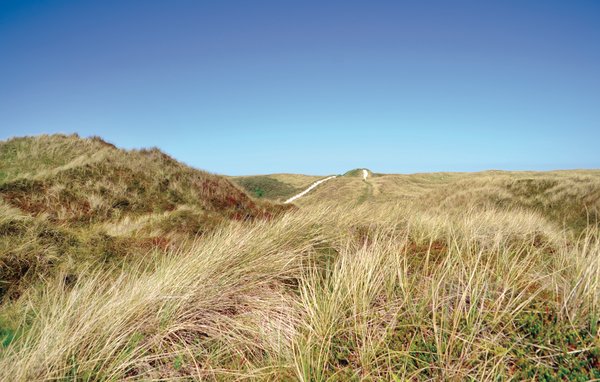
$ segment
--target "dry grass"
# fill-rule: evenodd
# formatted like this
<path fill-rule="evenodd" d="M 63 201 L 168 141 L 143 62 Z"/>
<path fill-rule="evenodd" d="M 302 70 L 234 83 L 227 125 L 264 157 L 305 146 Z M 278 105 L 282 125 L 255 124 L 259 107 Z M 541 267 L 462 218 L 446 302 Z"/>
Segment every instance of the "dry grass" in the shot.
<path fill-rule="evenodd" d="M 97 138 L 82 139 L 77 136 L 54 135 L 11 139 L 0 143 L 0 199 L 4 208 L 0 209 L 0 298 L 18 296 L 26 284 L 34 283 L 36 278 L 48 277 L 59 269 L 75 275 L 90 262 L 101 261 L 112 264 L 131 260 L 135 261 L 153 248 L 164 249 L 199 235 L 207 234 L 232 220 L 269 219 L 289 208 L 254 200 L 223 177 L 191 168 L 178 162 L 156 149 L 124 151 Z"/>
<path fill-rule="evenodd" d="M 0 377 L 16 380 L 83 379 L 96 380 L 193 378 L 224 379 L 297 379 L 302 380 L 393 379 L 477 380 L 535 378 L 560 372 L 593 378 L 599 372 L 598 321 L 600 304 L 600 245 L 598 227 L 591 227 L 574 242 L 559 227 L 528 211 L 471 210 L 461 214 L 434 214 L 389 204 L 384 208 L 306 208 L 270 222 L 234 223 L 182 251 L 160 255 L 151 266 L 126 267 L 115 274 L 93 269 L 71 286 L 59 277 L 40 292 L 32 291 L 20 306 L 20 336 L 7 347 L 0 358 Z"/>
<path fill-rule="evenodd" d="M 437 212 L 454 210 L 460 212 L 466 208 L 489 207 L 502 210 L 524 209 L 541 214 L 560 225 L 580 231 L 584 230 L 589 222 L 596 223 L 600 220 L 600 170 L 574 170 L 570 171 L 536 172 L 515 172 L 493 171 L 474 173 L 442 173 L 399 175 L 377 175 L 369 178 L 366 182 L 358 177 L 339 177 L 321 186 L 295 203 L 301 206 L 308 206 L 320 203 L 331 205 L 389 204 L 415 205 Z"/>
<path fill-rule="evenodd" d="M 214 207 L 187 199 L 191 180 L 174 176 L 191 171 L 152 151 L 148 163 L 135 152 L 126 155 L 133 175 L 140 166 L 169 178 L 184 198 L 169 209 L 133 209 L 112 217 L 112 209 L 86 223 L 68 220 L 73 208 L 62 202 L 58 208 L 33 212 L 23 208 L 10 197 L 0 204 L 0 259 L 7 275 L 22 278 L 17 293 L 7 293 L 0 308 L 0 380 L 23 381 L 68 380 L 300 380 L 304 381 L 387 380 L 587 380 L 600 378 L 600 227 L 596 219 L 600 172 L 430 174 L 371 176 L 366 183 L 359 177 L 338 177 L 298 201 L 302 207 L 267 219 L 225 219 L 196 237 Z M 75 182 L 58 181 L 64 173 L 92 163 L 93 159 L 51 160 L 41 173 L 28 168 L 25 175 L 11 174 L 3 184 L 13 187 L 20 182 L 53 182 L 46 196 L 78 191 L 95 210 L 103 210 L 113 194 L 92 193 L 100 167 Z M 111 186 L 140 203 L 156 203 L 155 193 L 126 192 L 132 179 L 151 186 L 136 175 Z M 107 261 L 108 254 L 123 261 Z"/>
<path fill-rule="evenodd" d="M 120 219 L 126 216 L 171 211 L 183 203 L 228 219 L 250 219 L 274 214 L 282 209 L 271 205 L 255 202 L 223 177 L 211 174 L 185 166 L 156 149 L 127 151 L 118 149 L 96 138 L 82 139 L 75 136 L 41 136 L 32 138 L 17 138 L 1 143 L 0 150 L 4 160 L 0 165 L 0 173 L 5 174 L 5 178 L 0 180 L 0 194 L 5 201 L 33 215 L 47 214 L 52 221 L 60 223 L 79 224 Z"/>

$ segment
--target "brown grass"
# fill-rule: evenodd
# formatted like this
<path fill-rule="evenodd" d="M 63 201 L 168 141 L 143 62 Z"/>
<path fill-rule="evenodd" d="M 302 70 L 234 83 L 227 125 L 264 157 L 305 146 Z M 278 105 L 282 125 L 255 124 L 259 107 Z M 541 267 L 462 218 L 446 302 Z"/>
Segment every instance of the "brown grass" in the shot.
<path fill-rule="evenodd" d="M 565 357 L 592 367 L 597 360 L 597 321 L 600 298 L 600 243 L 597 228 L 590 227 L 577 241 L 569 241 L 560 228 L 534 213 L 523 211 L 472 210 L 463 214 L 431 214 L 401 207 L 377 209 L 307 208 L 270 222 L 235 223 L 181 251 L 159 256 L 151 266 L 126 267 L 115 274 L 93 269 L 69 287 L 60 276 L 41 290 L 21 299 L 22 336 L 7 348 L 0 360 L 2 376 L 20 380 L 43 380 L 59 378 L 122 379 L 180 378 L 237 379 L 241 378 L 317 380 L 354 378 L 363 379 L 466 379 L 520 378 L 537 370 L 558 370 Z M 539 322 L 544 337 L 527 323 L 546 313 L 552 322 L 550 329 Z M 568 345 L 561 338 L 575 335 Z"/>
<path fill-rule="evenodd" d="M 253 200 L 225 178 L 183 165 L 156 149 L 127 151 L 118 149 L 98 138 L 82 139 L 77 136 L 54 135 L 11 139 L 0 143 L 0 198 L 2 205 L 0 216 L 6 232 L 0 239 L 0 297 L 19 295 L 22 284 L 31 282 L 37 277 L 45 277 L 57 269 L 65 267 L 76 274 L 81 265 L 100 260 L 113 264 L 143 256 L 153 246 L 159 249 L 209 233 L 231 220 L 246 221 L 272 218 L 292 207 L 279 205 Z"/>
<path fill-rule="evenodd" d="M 64 264 L 42 282 L 23 285 L 18 296 L 5 300 L 0 311 L 0 380 L 30 381 L 35 380 L 332 380 L 589 380 L 600 378 L 600 226 L 592 219 L 581 222 L 581 213 L 597 207 L 598 172 L 444 174 L 370 177 L 367 183 L 351 176 L 333 180 L 298 201 L 303 206 L 268 219 L 228 219 L 198 238 L 187 228 L 206 218 L 196 204 L 184 202 L 172 209 L 132 212 L 79 226 L 65 219 L 59 226 L 48 212 L 33 213 L 15 208 L 14 202 L 0 204 L 0 225 L 6 231 L 5 254 L 17 243 L 21 253 L 61 255 L 70 237 L 93 239 L 115 253 L 126 254 L 132 239 L 155 240 L 144 255 L 106 264 L 96 254 L 75 268 Z M 104 198 L 89 198 L 90 205 L 103 205 Z M 46 179 L 29 174 L 24 179 Z"/>

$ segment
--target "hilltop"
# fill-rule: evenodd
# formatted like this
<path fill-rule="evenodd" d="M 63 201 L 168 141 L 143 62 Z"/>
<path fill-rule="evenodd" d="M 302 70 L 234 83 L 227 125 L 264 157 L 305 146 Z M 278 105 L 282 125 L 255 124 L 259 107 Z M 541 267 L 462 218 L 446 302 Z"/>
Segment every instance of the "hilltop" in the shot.
<path fill-rule="evenodd" d="M 237 220 L 257 218 L 268 214 L 278 209 L 269 203 L 257 204 L 224 177 L 188 167 L 156 149 L 127 151 L 119 149 L 97 137 L 84 139 L 74 136 L 55 135 L 12 139 L 0 143 L 0 193 L 6 202 L 32 215 L 46 214 L 51 221 L 75 224 L 105 221 L 134 215 L 172 211 L 181 206 L 195 207 L 209 214 Z"/>

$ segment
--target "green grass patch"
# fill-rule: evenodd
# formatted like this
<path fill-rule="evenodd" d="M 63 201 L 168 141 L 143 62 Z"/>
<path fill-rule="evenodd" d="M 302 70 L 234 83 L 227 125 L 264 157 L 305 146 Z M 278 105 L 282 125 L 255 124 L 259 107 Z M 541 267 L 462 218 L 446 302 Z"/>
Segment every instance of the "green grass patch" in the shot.
<path fill-rule="evenodd" d="M 232 180 L 255 198 L 262 198 L 276 200 L 281 200 L 286 199 L 300 192 L 301 190 L 281 181 L 265 176 L 253 176 L 251 177 L 241 177 L 233 178 Z"/>

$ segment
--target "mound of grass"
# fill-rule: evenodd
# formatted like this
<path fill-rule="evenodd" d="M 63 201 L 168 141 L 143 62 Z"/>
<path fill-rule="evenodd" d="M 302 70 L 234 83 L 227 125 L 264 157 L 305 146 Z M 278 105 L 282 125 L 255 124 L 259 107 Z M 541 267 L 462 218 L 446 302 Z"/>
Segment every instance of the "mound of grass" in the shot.
<path fill-rule="evenodd" d="M 257 219 L 270 219 L 288 208 L 261 201 L 255 201 L 225 178 L 185 166 L 156 149 L 124 151 L 98 138 L 82 139 L 75 135 L 55 135 L 12 139 L 0 143 L 0 170 L 3 175 L 0 186 L 0 296 L 18 297 L 23 285 L 65 266 L 76 273 L 83 263 L 98 261 L 113 265 L 127 259 L 141 256 L 156 247 L 163 248 L 186 238 L 210 233 L 230 221 L 251 221 Z M 124 235 L 113 229 L 135 220 L 140 226 Z"/>
<path fill-rule="evenodd" d="M 363 169 L 352 169 L 354 170 L 347 171 L 347 172 L 343 174 L 343 176 L 350 177 L 362 177 L 363 175 Z"/>
<path fill-rule="evenodd" d="M 179 205 L 186 204 L 228 219 L 251 219 L 274 213 L 282 209 L 268 204 L 257 204 L 225 178 L 187 167 L 157 150 L 125 151 L 103 142 L 99 138 L 81 139 L 75 136 L 40 136 L 42 137 L 13 139 L 0 146 L 0 153 L 5 149 L 8 153 L 3 155 L 29 159 L 9 161 L 3 164 L 2 171 L 12 175 L 0 184 L 0 196 L 8 203 L 32 215 L 48 214 L 50 220 L 63 223 L 79 223 L 86 224 L 114 219 L 133 214 L 159 213 L 175 209 Z M 91 149 L 98 149 L 90 158 Z M 80 145 L 80 151 L 74 149 Z"/>
<path fill-rule="evenodd" d="M 249 177 L 237 177 L 233 178 L 233 181 L 244 189 L 248 193 L 254 197 L 260 199 L 262 198 L 274 200 L 284 200 L 302 191 L 302 189 L 294 187 L 291 185 L 270 177 L 268 176 L 251 176 Z"/>

